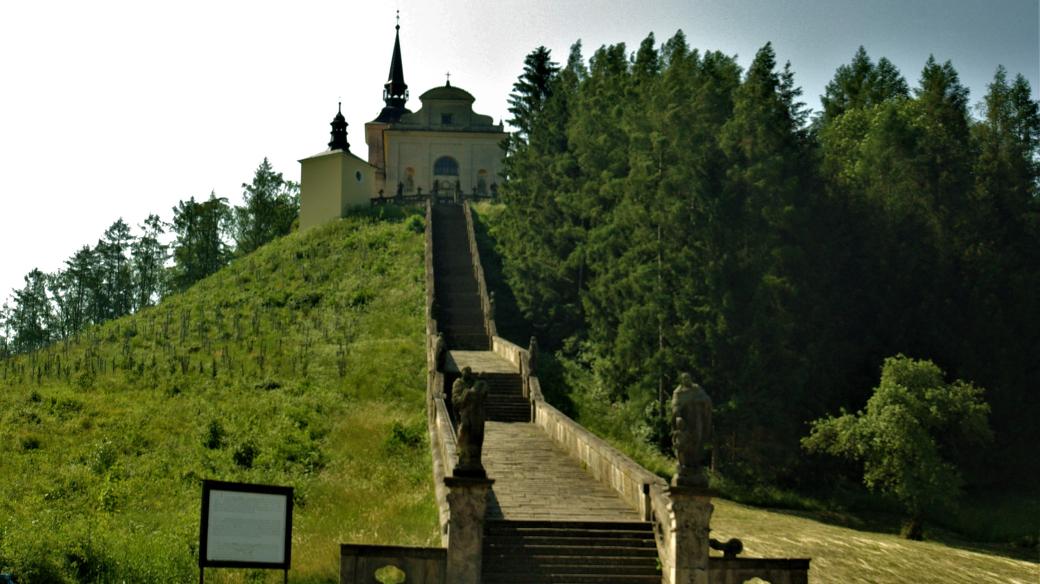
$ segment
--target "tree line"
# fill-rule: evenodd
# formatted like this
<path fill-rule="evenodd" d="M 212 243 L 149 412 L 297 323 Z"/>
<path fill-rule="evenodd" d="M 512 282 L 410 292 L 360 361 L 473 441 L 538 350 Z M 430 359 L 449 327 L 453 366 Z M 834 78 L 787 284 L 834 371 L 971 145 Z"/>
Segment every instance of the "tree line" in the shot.
<path fill-rule="evenodd" d="M 0 310 L 0 357 L 35 350 L 55 341 L 67 339 L 88 327 L 152 306 L 169 294 L 181 291 L 225 266 L 232 258 L 250 253 L 268 241 L 290 232 L 299 212 L 299 186 L 275 171 L 265 157 L 256 170 L 251 183 L 242 183 L 244 205 L 233 207 L 213 193 L 207 199 L 198 201 L 192 197 L 173 208 L 173 221 L 167 224 L 157 214 L 150 214 L 135 233 L 122 218 L 117 219 L 104 233 L 94 246 L 84 245 L 64 262 L 64 267 L 51 274 L 35 268 L 24 277 L 24 287 L 14 290 L 11 299 Z"/>
<path fill-rule="evenodd" d="M 872 60 L 863 48 L 835 72 L 815 115 L 802 103 L 790 64 L 779 65 L 770 43 L 761 48 L 745 72 L 730 55 L 691 49 L 681 31 L 658 47 L 651 33 L 631 55 L 623 44 L 600 47 L 587 62 L 577 42 L 562 67 L 543 46 L 529 54 L 509 100 L 515 131 L 506 142 L 503 218 L 496 234 L 508 283 L 542 344 L 583 364 L 612 401 L 638 404 L 646 436 L 667 451 L 666 403 L 681 371 L 690 372 L 716 402 L 716 467 L 733 475 L 798 482 L 817 461 L 805 458 L 798 444 L 813 419 L 866 406 L 884 359 L 899 354 L 933 361 L 951 374 L 986 388 L 997 444 L 992 453 L 957 453 L 994 480 L 1039 470 L 1029 449 L 1036 441 L 1037 402 L 1029 390 L 1040 369 L 1040 115 L 1027 80 L 999 67 L 973 117 L 968 94 L 951 63 L 929 58 L 913 88 L 888 59 Z"/>

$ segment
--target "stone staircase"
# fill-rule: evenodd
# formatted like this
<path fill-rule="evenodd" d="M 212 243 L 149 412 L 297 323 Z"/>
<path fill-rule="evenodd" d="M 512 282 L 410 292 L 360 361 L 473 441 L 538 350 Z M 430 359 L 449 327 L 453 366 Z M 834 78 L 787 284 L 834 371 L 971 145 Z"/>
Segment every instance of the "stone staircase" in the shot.
<path fill-rule="evenodd" d="M 487 419 L 491 421 L 510 422 L 530 422 L 530 403 L 523 396 L 521 375 L 517 373 L 510 374 L 496 373 L 481 373 L 479 377 L 487 383 L 489 391 L 489 397 L 486 403 L 486 409 Z"/>
<path fill-rule="evenodd" d="M 447 346 L 456 350 L 490 350 L 490 339 L 485 328 L 477 281 L 470 256 L 465 219 L 461 204 L 439 204 L 432 207 L 433 222 L 434 272 L 437 309 L 436 316 L 438 328 L 443 334 Z"/>
<path fill-rule="evenodd" d="M 483 534 L 482 581 L 486 584 L 631 584 L 661 582 L 658 554 L 651 525 L 642 518 L 612 490 L 600 483 L 531 421 L 531 404 L 523 395 L 523 382 L 517 367 L 491 350 L 491 340 L 484 326 L 478 285 L 471 260 L 464 211 L 460 205 L 442 204 L 432 206 L 433 258 L 438 330 L 443 334 L 449 353 L 444 372 L 446 391 L 463 367 L 469 366 L 489 387 L 483 460 L 489 478 L 495 481 L 489 494 Z"/>
<path fill-rule="evenodd" d="M 513 521 L 489 520 L 485 526 L 483 553 L 483 584 L 529 584 L 570 583 L 577 584 L 640 583 L 661 582 L 661 575 L 656 566 L 658 556 L 650 523 L 639 522 Z"/>

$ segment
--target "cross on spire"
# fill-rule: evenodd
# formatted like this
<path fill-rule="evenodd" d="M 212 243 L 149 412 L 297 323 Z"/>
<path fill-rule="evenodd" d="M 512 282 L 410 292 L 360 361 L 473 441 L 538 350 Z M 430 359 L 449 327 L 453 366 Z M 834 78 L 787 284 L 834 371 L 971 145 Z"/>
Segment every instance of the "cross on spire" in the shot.
<path fill-rule="evenodd" d="M 386 105 L 376 121 L 393 123 L 398 121 L 403 114 L 410 113 L 405 107 L 408 97 L 408 87 L 404 80 L 400 43 L 400 10 L 396 14 L 397 23 L 388 79 L 384 85 L 383 98 Z"/>
<path fill-rule="evenodd" d="M 451 75 L 450 71 L 448 72 L 446 72 L 446 86 L 450 86 L 450 79 Z"/>

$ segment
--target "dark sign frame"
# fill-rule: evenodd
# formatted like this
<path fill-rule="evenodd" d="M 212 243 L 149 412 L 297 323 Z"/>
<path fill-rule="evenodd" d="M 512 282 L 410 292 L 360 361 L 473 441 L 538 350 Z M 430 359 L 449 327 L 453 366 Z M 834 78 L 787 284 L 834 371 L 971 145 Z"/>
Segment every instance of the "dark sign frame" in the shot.
<path fill-rule="evenodd" d="M 202 495 L 199 552 L 200 582 L 203 581 L 203 571 L 206 567 L 229 568 L 248 568 L 271 569 L 289 570 L 291 561 L 291 546 L 293 503 L 293 488 L 289 487 L 210 480 L 203 480 Z M 245 493 L 272 495 L 278 495 L 286 497 L 286 513 L 283 562 L 263 562 L 220 560 L 208 560 L 208 537 L 210 502 L 210 495 L 212 491 L 229 491 Z"/>

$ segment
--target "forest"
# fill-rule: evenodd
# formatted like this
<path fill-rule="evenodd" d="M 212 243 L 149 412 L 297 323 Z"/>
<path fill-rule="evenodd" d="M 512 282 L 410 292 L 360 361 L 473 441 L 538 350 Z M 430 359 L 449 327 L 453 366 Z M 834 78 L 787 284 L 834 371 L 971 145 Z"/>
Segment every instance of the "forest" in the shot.
<path fill-rule="evenodd" d="M 712 468 L 729 479 L 804 488 L 848 477 L 859 481 L 861 470 L 837 458 L 807 453 L 802 444 L 816 420 L 864 410 L 885 363 L 896 376 L 902 360 L 915 360 L 923 374 L 954 385 L 979 421 L 978 444 L 966 444 L 933 425 L 942 459 L 962 470 L 967 487 L 1012 488 L 1038 476 L 1035 380 L 1040 372 L 1040 165 L 1040 115 L 1028 82 L 998 66 L 985 96 L 974 106 L 952 63 L 929 58 L 913 85 L 887 58 L 872 59 L 863 47 L 835 73 L 815 114 L 802 101 L 790 64 L 780 65 L 771 44 L 763 45 L 745 71 L 731 55 L 691 49 L 681 31 L 658 47 L 652 34 L 631 54 L 623 43 L 600 48 L 586 61 L 579 41 L 561 66 L 543 46 L 529 53 L 510 99 L 511 124 L 501 208 L 484 214 L 507 288 L 529 329 L 567 371 L 581 371 L 560 400 L 589 404 L 634 438 L 669 453 L 668 400 L 681 372 L 687 372 L 711 394 L 716 412 Z"/>
<path fill-rule="evenodd" d="M 631 54 L 623 43 L 601 47 L 586 61 L 579 41 L 561 66 L 543 46 L 528 55 L 510 98 L 510 126 L 500 204 L 478 207 L 482 235 L 493 246 L 486 257 L 498 296 L 500 325 L 524 345 L 532 334 L 546 353 L 543 383 L 551 400 L 590 428 L 643 452 L 640 461 L 665 475 L 671 462 L 669 399 L 681 373 L 688 372 L 713 397 L 715 433 L 710 458 L 714 478 L 741 485 L 770 485 L 802 491 L 846 484 L 919 485 L 906 504 L 915 514 L 930 504 L 916 494 L 942 492 L 947 503 L 965 488 L 1025 493 L 1040 475 L 1040 459 L 1034 454 L 1040 405 L 1032 391 L 1040 371 L 1040 118 L 1040 108 L 1026 79 L 997 66 L 986 95 L 973 104 L 952 63 L 929 58 L 913 84 L 886 58 L 872 59 L 863 47 L 837 70 L 814 112 L 803 103 L 790 64 L 780 65 L 770 43 L 761 48 L 745 71 L 731 55 L 691 49 L 681 31 L 659 46 L 652 34 Z M 151 306 L 292 230 L 299 208 L 299 186 L 276 173 L 265 158 L 244 190 L 244 207 L 218 197 L 180 202 L 169 225 L 153 214 L 134 232 L 119 218 L 95 244 L 76 251 L 55 274 L 34 269 L 0 312 L 0 358 L 34 351 L 106 322 Z M 887 406 L 914 414 L 894 419 L 918 434 L 896 440 L 886 461 L 840 437 L 883 438 Z M 520 325 L 506 323 L 515 307 Z M 885 467 L 898 454 L 902 467 Z"/>
<path fill-rule="evenodd" d="M 0 358 L 42 348 L 53 342 L 68 339 L 92 325 L 100 324 L 154 305 L 170 294 L 186 290 L 195 283 L 225 266 L 233 258 L 248 254 L 275 238 L 289 233 L 299 213 L 299 185 L 275 172 L 266 157 L 258 167 L 251 182 L 242 184 L 244 204 L 240 207 L 231 207 L 226 199 L 211 193 L 208 199 L 180 201 L 173 209 L 173 223 L 166 223 L 156 214 L 149 215 L 139 227 L 137 236 L 122 218 L 118 218 L 104 233 L 94 246 L 84 245 L 64 262 L 64 267 L 51 274 L 35 269 L 24 277 L 24 287 L 13 291 L 11 299 L 0 308 Z"/>

